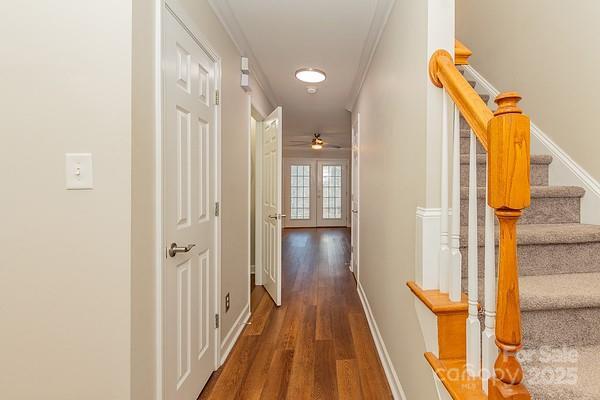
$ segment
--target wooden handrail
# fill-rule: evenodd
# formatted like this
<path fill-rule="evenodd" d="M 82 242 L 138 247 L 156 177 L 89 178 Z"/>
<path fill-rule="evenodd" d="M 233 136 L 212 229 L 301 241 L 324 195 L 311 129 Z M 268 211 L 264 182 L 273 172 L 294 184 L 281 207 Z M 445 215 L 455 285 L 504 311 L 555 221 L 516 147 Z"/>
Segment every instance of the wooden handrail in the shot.
<path fill-rule="evenodd" d="M 501 93 L 495 100 L 498 106 L 497 110 L 493 113 L 455 66 L 465 62 L 466 47 L 457 41 L 463 47 L 454 51 L 464 59 L 455 64 L 450 54 L 444 50 L 438 50 L 432 55 L 429 65 L 429 74 L 433 84 L 446 90 L 488 154 L 488 205 L 493 208 L 498 219 L 500 232 L 499 245 L 497 301 L 496 342 L 499 349 L 499 354 L 495 364 L 495 375 L 489 379 L 488 390 L 488 398 L 492 400 L 526 400 L 532 398 L 522 382 L 523 372 L 516 355 L 522 346 L 521 317 L 519 296 L 516 227 L 523 210 L 530 206 L 530 121 L 518 106 L 521 96 L 515 92 Z"/>
<path fill-rule="evenodd" d="M 459 40 L 455 40 L 455 65 L 468 65 L 469 63 L 468 59 L 472 55 L 472 51 L 468 48 L 461 42 Z"/>
<path fill-rule="evenodd" d="M 487 129 L 489 122 L 493 119 L 493 114 L 486 104 L 459 71 L 456 67 L 451 55 L 446 50 L 437 50 L 432 56 L 429 65 L 429 76 L 435 86 L 444 88 L 457 106 L 460 112 L 473 130 L 483 147 L 488 151 L 488 140 Z"/>

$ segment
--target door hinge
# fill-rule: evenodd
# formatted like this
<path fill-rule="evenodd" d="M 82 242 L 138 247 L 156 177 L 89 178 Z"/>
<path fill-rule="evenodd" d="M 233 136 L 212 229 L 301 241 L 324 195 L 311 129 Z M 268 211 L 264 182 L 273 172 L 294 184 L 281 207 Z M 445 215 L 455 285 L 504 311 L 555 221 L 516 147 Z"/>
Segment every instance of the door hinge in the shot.
<path fill-rule="evenodd" d="M 351 245 L 351 253 L 354 253 L 354 247 L 355 246 Z"/>
<path fill-rule="evenodd" d="M 220 204 L 221 203 L 217 202 L 215 204 L 215 216 L 218 217 L 220 216 Z"/>
<path fill-rule="evenodd" d="M 219 90 L 216 90 L 215 93 L 215 105 L 220 105 L 220 94 Z"/>
<path fill-rule="evenodd" d="M 220 324 L 220 318 L 219 314 L 215 314 L 215 328 L 219 328 Z"/>

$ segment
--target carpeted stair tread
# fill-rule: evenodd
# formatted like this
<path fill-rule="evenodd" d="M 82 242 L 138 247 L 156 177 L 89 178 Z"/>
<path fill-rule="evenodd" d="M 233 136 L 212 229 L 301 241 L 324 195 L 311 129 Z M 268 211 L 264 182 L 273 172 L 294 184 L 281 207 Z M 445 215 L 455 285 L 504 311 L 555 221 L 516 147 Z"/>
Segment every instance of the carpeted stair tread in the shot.
<path fill-rule="evenodd" d="M 583 197 L 585 193 L 585 189 L 575 186 L 531 186 L 530 190 L 531 194 L 531 198 L 579 198 Z M 466 200 L 468 199 L 469 187 L 461 187 L 461 199 Z M 478 187 L 477 194 L 479 198 L 485 198 L 485 187 Z"/>
<path fill-rule="evenodd" d="M 600 307 L 600 273 L 576 273 L 574 274 L 546 275 L 534 276 L 523 276 L 519 278 L 521 306 L 522 311 L 567 309 L 586 308 Z"/>
<path fill-rule="evenodd" d="M 544 347 L 527 349 L 522 361 L 525 374 L 524 383 L 531 393 L 533 400 L 600 400 L 600 394 L 600 345 L 560 348 L 552 348 Z"/>
<path fill-rule="evenodd" d="M 526 224 L 517 226 L 517 245 L 574 244 L 581 243 L 600 242 L 600 225 L 582 224 Z M 461 229 L 461 234 L 460 247 L 466 247 L 468 242 L 468 227 L 464 225 Z M 484 246 L 484 229 L 480 226 L 478 230 L 478 242 L 479 246 Z M 498 228 L 496 223 L 496 243 L 498 243 Z"/>
<path fill-rule="evenodd" d="M 547 165 L 551 164 L 553 160 L 552 156 L 548 155 L 530 155 L 530 163 L 533 164 Z M 477 164 L 486 164 L 486 160 L 487 158 L 486 154 L 477 154 Z M 469 164 L 470 157 L 469 154 L 462 154 L 460 157 L 460 163 L 464 165 L 465 164 Z"/>

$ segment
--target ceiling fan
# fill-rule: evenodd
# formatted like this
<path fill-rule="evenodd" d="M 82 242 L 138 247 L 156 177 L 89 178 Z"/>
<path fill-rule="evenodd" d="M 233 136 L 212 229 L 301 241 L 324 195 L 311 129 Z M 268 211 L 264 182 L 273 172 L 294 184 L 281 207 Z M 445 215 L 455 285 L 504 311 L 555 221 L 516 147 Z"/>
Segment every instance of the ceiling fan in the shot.
<path fill-rule="evenodd" d="M 303 140 L 290 140 L 291 146 L 298 147 L 302 147 L 310 145 L 312 149 L 319 150 L 325 148 L 332 148 L 341 149 L 343 146 L 328 143 L 323 140 L 320 133 L 315 133 L 311 139 Z"/>

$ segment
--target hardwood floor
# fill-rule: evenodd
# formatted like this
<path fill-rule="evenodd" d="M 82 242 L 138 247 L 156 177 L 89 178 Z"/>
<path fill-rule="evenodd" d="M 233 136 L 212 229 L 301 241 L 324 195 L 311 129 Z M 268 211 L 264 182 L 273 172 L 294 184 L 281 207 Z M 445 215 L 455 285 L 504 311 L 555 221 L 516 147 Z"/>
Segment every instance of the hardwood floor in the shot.
<path fill-rule="evenodd" d="M 370 399 L 388 399 L 392 398 L 356 289 L 356 281 L 347 266 L 350 260 L 350 234 L 347 228 L 325 228 L 321 229 L 293 229 L 283 231 L 283 259 L 282 306 L 277 308 L 261 285 L 252 289 L 252 324 L 246 327 L 226 362 L 210 379 L 199 399 Z"/>

